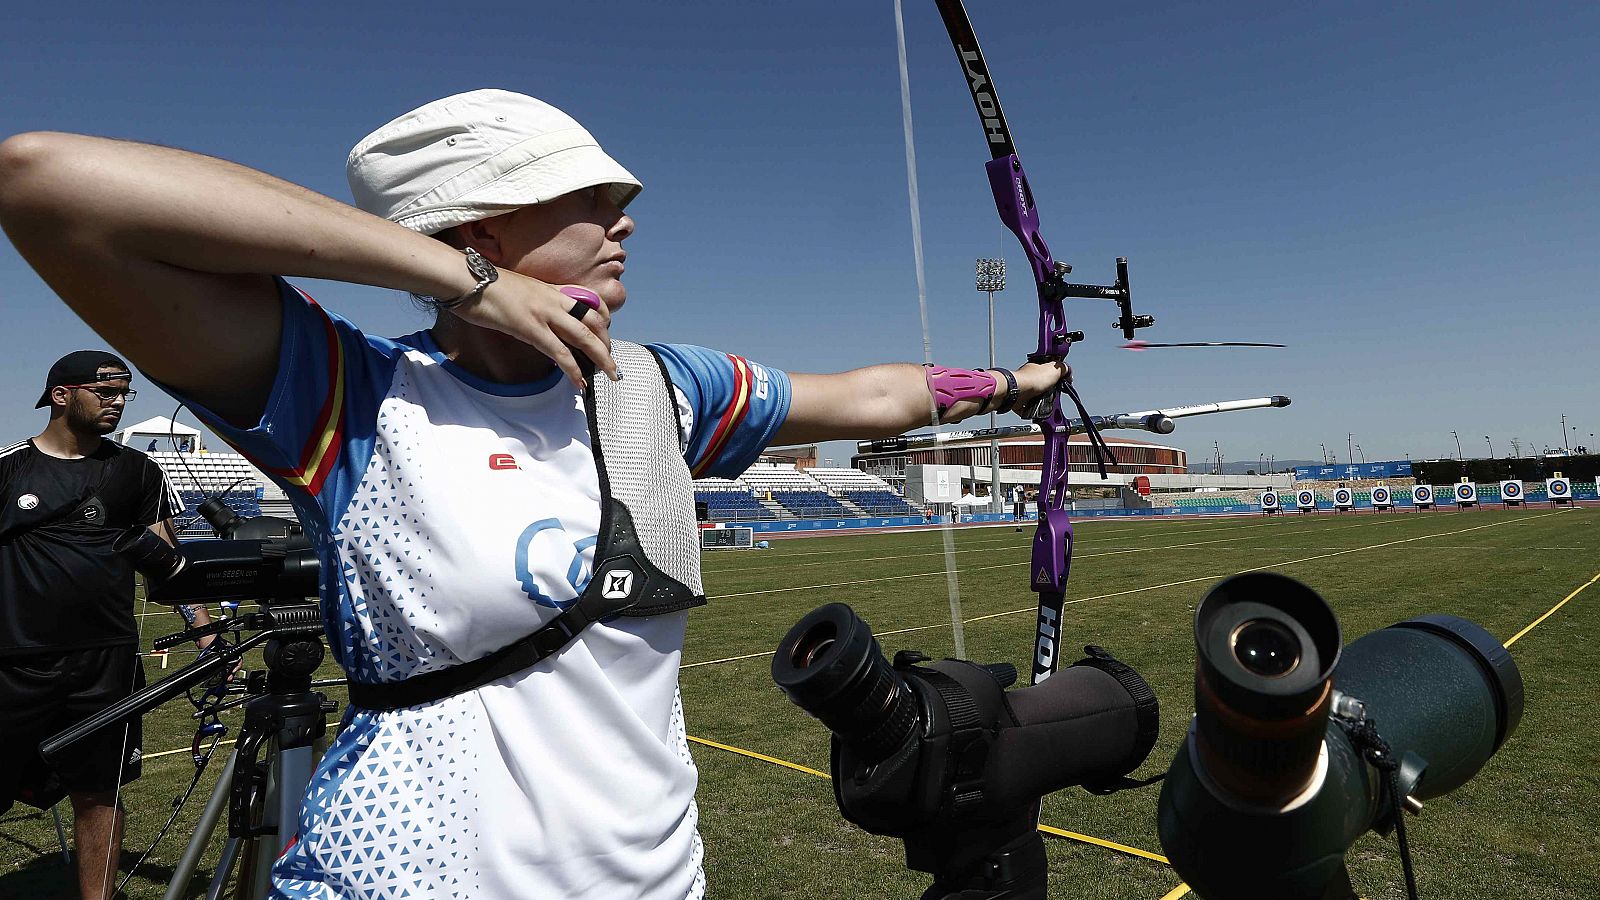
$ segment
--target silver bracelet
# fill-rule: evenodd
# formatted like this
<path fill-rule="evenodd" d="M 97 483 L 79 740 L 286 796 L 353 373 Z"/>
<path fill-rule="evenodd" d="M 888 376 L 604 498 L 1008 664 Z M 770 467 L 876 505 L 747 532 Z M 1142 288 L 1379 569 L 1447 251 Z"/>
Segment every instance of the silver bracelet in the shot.
<path fill-rule="evenodd" d="M 468 247 L 464 252 L 469 272 L 478 281 L 474 287 L 461 295 L 449 300 L 435 299 L 435 304 L 440 310 L 453 310 L 467 302 L 479 298 L 488 286 L 498 280 L 499 272 L 497 268 L 474 249 Z"/>

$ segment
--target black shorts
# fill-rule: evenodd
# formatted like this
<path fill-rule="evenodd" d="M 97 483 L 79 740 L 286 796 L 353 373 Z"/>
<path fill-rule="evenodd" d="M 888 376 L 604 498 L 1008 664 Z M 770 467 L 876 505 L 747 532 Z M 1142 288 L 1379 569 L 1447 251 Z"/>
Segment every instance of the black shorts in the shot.
<path fill-rule="evenodd" d="M 40 656 L 0 657 L 0 744 L 0 812 L 19 799 L 37 806 L 51 806 L 63 791 L 70 793 L 109 792 L 140 777 L 142 724 L 136 716 L 125 727 L 111 726 L 66 748 L 47 763 L 38 753 L 38 744 L 146 686 L 138 648 L 128 645 L 94 648 Z"/>

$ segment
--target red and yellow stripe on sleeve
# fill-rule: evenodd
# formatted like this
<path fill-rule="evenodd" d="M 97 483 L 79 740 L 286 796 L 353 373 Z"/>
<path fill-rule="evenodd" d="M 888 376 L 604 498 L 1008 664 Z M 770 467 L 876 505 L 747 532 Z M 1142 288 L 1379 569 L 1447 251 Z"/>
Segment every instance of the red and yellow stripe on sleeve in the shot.
<path fill-rule="evenodd" d="M 692 470 L 692 477 L 701 477 L 720 456 L 732 436 L 748 414 L 754 387 L 754 373 L 749 363 L 743 357 L 727 354 L 734 369 L 734 384 L 733 395 L 727 408 L 718 423 L 700 459 Z"/>
<path fill-rule="evenodd" d="M 323 323 L 328 350 L 328 391 L 295 465 L 289 468 L 265 466 L 253 459 L 264 471 L 314 495 L 318 494 L 337 460 L 342 440 L 346 386 L 344 349 L 331 319 L 307 294 L 301 293 Z"/>

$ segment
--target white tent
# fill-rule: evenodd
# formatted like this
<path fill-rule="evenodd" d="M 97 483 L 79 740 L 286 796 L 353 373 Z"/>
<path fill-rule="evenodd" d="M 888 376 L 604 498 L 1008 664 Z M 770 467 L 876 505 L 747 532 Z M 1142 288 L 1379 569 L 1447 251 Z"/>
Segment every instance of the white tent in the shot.
<path fill-rule="evenodd" d="M 201 449 L 200 430 L 161 416 L 157 416 L 123 429 L 116 436 L 116 442 L 143 451 L 170 451 L 174 449 L 174 438 L 178 448 L 188 447 L 187 453 Z"/>

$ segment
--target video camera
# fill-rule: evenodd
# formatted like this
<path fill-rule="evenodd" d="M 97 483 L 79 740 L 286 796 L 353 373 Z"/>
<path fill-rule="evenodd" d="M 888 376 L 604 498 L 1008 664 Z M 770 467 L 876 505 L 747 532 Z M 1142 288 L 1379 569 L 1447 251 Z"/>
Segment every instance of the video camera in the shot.
<path fill-rule="evenodd" d="M 1344 900 L 1355 897 L 1343 859 L 1348 848 L 1365 831 L 1397 832 L 1410 895 L 1416 896 L 1401 811 L 1420 812 L 1422 800 L 1448 793 L 1472 778 L 1515 730 L 1523 712 L 1523 688 L 1519 670 L 1502 644 L 1474 623 L 1445 614 L 1419 617 L 1367 634 L 1343 648 L 1339 623 L 1327 603 L 1311 589 L 1282 575 L 1260 572 L 1228 578 L 1207 594 L 1196 611 L 1196 716 L 1165 780 L 1159 806 L 1159 838 L 1174 868 L 1203 900 Z"/>
<path fill-rule="evenodd" d="M 148 600 L 159 603 L 178 604 L 249 597 L 269 604 L 275 601 L 299 601 L 319 594 L 320 562 L 298 523 L 271 515 L 243 519 L 216 497 L 201 503 L 199 511 L 221 539 L 186 542 L 175 549 L 142 525 L 129 530 L 114 543 L 114 551 L 128 554 L 137 570 L 145 576 Z"/>
<path fill-rule="evenodd" d="M 845 604 L 834 603 L 814 610 L 793 627 L 778 646 L 772 665 L 773 678 L 788 698 L 832 730 L 831 768 L 836 799 L 845 818 L 870 832 L 904 839 L 908 867 L 936 876 L 923 898 L 1041 900 L 1046 896 L 1046 853 L 1036 826 L 1041 796 L 1075 784 L 1099 791 L 1116 784 L 1145 760 L 1158 735 L 1158 709 L 1154 695 L 1139 674 L 1098 648 L 1085 648 L 1090 655 L 1035 686 L 1007 691 L 1018 675 L 1011 664 L 981 665 L 953 659 L 931 662 L 918 651 L 900 651 L 889 665 L 868 625 Z"/>

